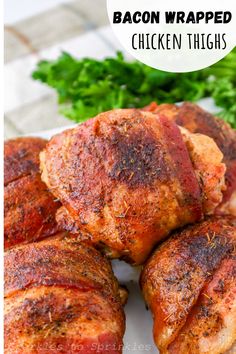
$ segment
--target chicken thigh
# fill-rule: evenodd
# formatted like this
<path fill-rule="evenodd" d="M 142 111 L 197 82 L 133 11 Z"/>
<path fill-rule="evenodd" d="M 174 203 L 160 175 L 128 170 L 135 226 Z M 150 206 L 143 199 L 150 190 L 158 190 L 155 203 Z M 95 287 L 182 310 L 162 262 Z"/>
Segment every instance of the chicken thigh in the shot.
<path fill-rule="evenodd" d="M 55 237 L 37 242 L 19 246 L 7 251 L 5 255 L 5 338 L 5 354 L 103 354 L 121 354 L 123 338 L 125 327 L 125 319 L 117 281 L 113 274 L 110 263 L 96 250 L 91 246 L 81 243 L 66 235 L 62 234 Z"/>
<path fill-rule="evenodd" d="M 140 283 L 146 303 L 150 308 L 153 314 L 154 324 L 153 330 L 155 342 L 161 354 L 211 354 L 234 353 L 236 341 L 236 219 L 212 217 L 205 221 L 187 228 L 177 233 L 157 249 L 148 261 L 141 274 Z"/>
<path fill-rule="evenodd" d="M 156 243 L 168 235 L 171 230 L 199 220 L 206 214 L 212 214 L 222 198 L 225 167 L 222 163 L 222 154 L 212 139 L 206 136 L 192 134 L 162 116 L 157 119 L 155 114 L 133 109 L 122 109 L 103 113 L 73 129 L 67 130 L 53 137 L 40 155 L 41 160 L 42 178 L 56 198 L 60 200 L 63 206 L 57 213 L 57 220 L 64 228 L 73 233 L 77 233 L 78 237 L 89 240 L 111 257 L 118 257 L 135 264 L 143 263 Z"/>
<path fill-rule="evenodd" d="M 55 214 L 60 204 L 48 190 L 47 186 L 41 181 L 41 177 L 39 171 L 39 154 L 46 144 L 45 140 L 38 138 L 25 137 L 6 141 L 4 147 L 4 247 L 7 249 L 21 243 L 27 243 L 50 236 L 58 231 L 58 226 L 55 219 Z"/>
<path fill-rule="evenodd" d="M 218 118 L 205 111 L 195 104 L 187 102 L 179 106 L 172 104 L 164 104 L 158 105 L 154 102 L 144 109 L 158 114 L 163 114 L 175 122 L 179 125 L 184 127 L 193 133 L 199 133 L 204 134 L 214 139 L 214 140 L 224 155 L 224 162 L 227 168 L 225 176 L 225 180 L 227 189 L 223 192 L 223 198 L 222 202 L 216 210 L 216 214 L 231 214 L 236 216 L 236 131 L 221 119 Z"/>

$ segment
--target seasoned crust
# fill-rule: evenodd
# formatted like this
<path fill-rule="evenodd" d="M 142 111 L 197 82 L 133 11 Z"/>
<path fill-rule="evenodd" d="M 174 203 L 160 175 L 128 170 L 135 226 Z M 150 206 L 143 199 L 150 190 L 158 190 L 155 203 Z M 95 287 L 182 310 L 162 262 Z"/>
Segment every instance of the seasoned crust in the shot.
<path fill-rule="evenodd" d="M 105 112 L 73 129 L 68 130 L 53 137 L 40 155 L 42 174 L 42 178 L 52 192 L 63 203 L 63 208 L 58 211 L 57 218 L 61 225 L 72 232 L 78 233 L 82 238 L 87 238 L 97 245 L 104 245 L 110 254 L 124 258 L 132 263 L 143 263 L 153 246 L 173 229 L 198 220 L 202 217 L 203 197 L 213 201 L 206 206 L 204 212 L 211 213 L 217 202 L 204 190 L 207 179 L 203 180 L 203 185 L 199 186 L 198 177 L 179 128 L 164 117 L 156 120 L 156 115 L 132 109 Z M 221 197 L 221 189 L 223 184 L 224 166 L 220 161 L 221 153 L 214 162 L 203 167 L 210 173 L 215 172 L 217 179 L 211 181 L 211 188 L 215 187 L 218 201 Z M 215 143 L 207 138 L 207 148 L 218 151 Z M 199 164 L 195 169 L 200 169 Z"/>
<path fill-rule="evenodd" d="M 5 254 L 5 353 L 9 354 L 16 353 L 38 354 L 43 352 L 58 353 L 73 353 L 84 352 L 89 353 L 97 346 L 104 346 L 104 353 L 113 353 L 120 354 L 122 350 L 122 340 L 125 328 L 123 311 L 119 294 L 119 288 L 109 263 L 100 253 L 90 246 L 83 244 L 64 234 L 52 238 L 31 244 L 16 247 Z"/>
<path fill-rule="evenodd" d="M 48 190 L 46 185 L 41 181 L 41 177 L 39 171 L 39 153 L 45 147 L 46 141 L 39 138 L 24 137 L 6 141 L 4 147 L 4 239 L 4 247 L 7 249 L 21 243 L 27 243 L 53 235 L 59 230 L 55 218 L 55 214 L 60 204 Z"/>
<path fill-rule="evenodd" d="M 140 282 L 145 299 L 154 316 L 154 337 L 161 354 L 174 353 L 198 354 L 202 353 L 219 354 L 231 348 L 236 338 L 236 323 L 235 314 L 236 300 L 235 296 L 236 274 L 236 262 L 235 257 L 236 235 L 235 218 L 212 218 L 192 226 L 176 234 L 156 250 L 142 271 Z"/>
<path fill-rule="evenodd" d="M 24 137 L 8 140 L 4 144 L 4 186 L 6 186 L 11 182 L 21 178 L 28 175 L 39 172 L 39 155 L 40 151 L 42 151 L 46 144 L 46 140 L 40 138 L 30 137 Z"/>
<path fill-rule="evenodd" d="M 224 156 L 223 162 L 225 163 L 227 168 L 225 176 L 226 187 L 227 187 L 223 194 L 223 201 L 216 210 L 216 214 L 231 214 L 236 216 L 236 131 L 230 127 L 227 123 L 202 109 L 195 104 L 186 102 L 179 106 L 172 104 L 164 104 L 158 105 L 154 103 L 146 107 L 146 110 L 149 110 L 157 114 L 163 114 L 173 121 L 187 129 L 192 133 L 200 133 L 208 136 L 214 140 Z"/>
<path fill-rule="evenodd" d="M 225 179 L 221 177 L 224 176 L 226 170 L 225 165 L 220 162 L 223 160 L 223 155 L 221 151 L 217 148 L 216 143 L 209 137 L 205 135 L 199 134 L 192 134 L 187 130 L 181 127 L 180 127 L 182 135 L 190 156 L 198 182 L 201 187 L 203 208 L 204 215 L 209 215 L 213 214 L 218 206 L 222 200 L 222 191 L 224 192 L 226 188 L 225 185 Z"/>
<path fill-rule="evenodd" d="M 6 252 L 5 257 L 5 296 L 9 297 L 22 290 L 33 287 L 48 286 L 52 285 L 61 287 L 74 288 L 82 291 L 95 290 L 101 290 L 109 295 L 117 291 L 118 284 L 113 275 L 110 263 L 97 251 L 91 246 L 87 244 L 81 243 L 66 233 L 60 233 L 53 237 L 39 242 L 26 245 L 22 245 Z M 109 279 L 113 279 L 114 281 L 109 284 Z"/>

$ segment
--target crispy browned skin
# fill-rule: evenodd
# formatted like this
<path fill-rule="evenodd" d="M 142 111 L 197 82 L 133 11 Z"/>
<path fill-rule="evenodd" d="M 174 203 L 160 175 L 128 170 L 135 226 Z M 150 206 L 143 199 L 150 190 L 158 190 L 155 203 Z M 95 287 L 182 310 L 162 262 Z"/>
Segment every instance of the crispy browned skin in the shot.
<path fill-rule="evenodd" d="M 4 145 L 4 185 L 7 185 L 11 182 L 19 179 L 30 174 L 39 172 L 39 154 L 41 150 L 45 147 L 46 140 L 40 138 L 30 137 L 26 137 L 22 138 L 19 138 L 6 141 Z"/>
<path fill-rule="evenodd" d="M 202 135 L 196 136 L 178 128 L 176 124 L 163 117 L 156 119 L 156 115 L 131 109 L 105 112 L 73 129 L 64 132 L 52 138 L 41 155 L 42 178 L 49 188 L 64 206 L 58 211 L 57 220 L 69 231 L 80 234 L 81 238 L 86 238 L 105 250 L 111 257 L 122 257 L 133 263 L 140 264 L 145 260 L 154 245 L 173 229 L 201 219 L 203 214 L 211 214 L 221 200 L 225 168 L 221 161 L 222 155 L 212 139 Z"/>
<path fill-rule="evenodd" d="M 58 353 L 69 354 L 79 353 L 84 354 L 100 353 L 117 354 L 122 353 L 122 342 L 125 326 L 123 309 L 120 301 L 118 284 L 114 276 L 109 262 L 93 247 L 80 243 L 72 238 L 68 238 L 63 235 L 45 240 L 17 247 L 6 252 L 5 259 L 5 354 L 54 354 Z"/>
<path fill-rule="evenodd" d="M 158 105 L 154 102 L 145 108 L 147 110 L 159 114 L 164 114 L 170 119 L 175 121 L 179 125 L 184 127 L 193 133 L 199 133 L 204 134 L 214 139 L 214 140 L 224 155 L 224 162 L 227 168 L 225 179 L 227 188 L 225 192 L 224 192 L 222 204 L 216 209 L 216 213 L 225 214 L 232 214 L 236 217 L 236 131 L 231 128 L 227 123 L 205 111 L 195 104 L 186 102 L 180 106 L 178 106 L 171 104 L 164 104 Z"/>
<path fill-rule="evenodd" d="M 46 185 L 41 181 L 41 177 L 39 171 L 39 153 L 45 147 L 46 141 L 42 139 L 38 138 L 25 137 L 12 140 L 6 141 L 4 147 L 4 242 L 5 250 L 21 243 L 26 243 L 46 237 L 51 235 L 58 231 L 58 227 L 55 218 L 55 214 L 60 204 L 48 190 Z"/>
<path fill-rule="evenodd" d="M 144 297 L 153 314 L 154 320 L 154 339 L 161 354 L 177 354 L 181 353 L 188 354 L 222 354 L 230 350 L 236 340 L 236 219 L 219 218 L 214 217 L 188 228 L 176 234 L 157 249 L 145 266 L 141 275 L 140 282 Z"/>

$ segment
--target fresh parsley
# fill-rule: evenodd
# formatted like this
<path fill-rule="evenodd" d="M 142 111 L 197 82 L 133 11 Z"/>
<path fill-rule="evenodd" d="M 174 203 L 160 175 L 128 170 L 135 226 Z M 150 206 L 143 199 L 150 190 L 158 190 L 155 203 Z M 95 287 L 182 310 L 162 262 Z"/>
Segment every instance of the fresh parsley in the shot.
<path fill-rule="evenodd" d="M 120 51 L 115 58 L 107 58 L 101 61 L 89 58 L 77 59 L 64 51 L 57 60 L 53 61 L 44 60 L 39 62 L 32 76 L 35 80 L 39 80 L 57 91 L 61 114 L 78 123 L 94 116 L 100 112 L 116 108 L 141 107 L 146 105 L 153 101 L 160 103 L 173 103 L 183 101 L 190 101 L 194 102 L 204 97 L 212 97 L 219 108 L 219 116 L 236 128 L 236 47 L 228 56 L 212 66 L 202 70 L 188 73 L 169 73 L 154 69 L 137 61 L 127 62 Z"/>

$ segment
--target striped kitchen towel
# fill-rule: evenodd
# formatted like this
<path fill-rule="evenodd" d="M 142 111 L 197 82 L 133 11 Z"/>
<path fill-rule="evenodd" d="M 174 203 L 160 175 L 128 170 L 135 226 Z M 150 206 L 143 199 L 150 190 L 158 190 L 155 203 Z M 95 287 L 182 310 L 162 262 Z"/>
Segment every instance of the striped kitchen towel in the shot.
<path fill-rule="evenodd" d="M 31 73 L 40 59 L 50 59 L 57 58 L 61 51 L 67 51 L 78 58 L 90 56 L 98 59 L 107 56 L 113 56 L 117 50 L 123 49 L 115 37 L 108 22 L 105 0 L 79 0 L 75 1 L 61 0 L 41 0 L 39 5 L 37 1 L 27 0 L 22 1 L 14 0 L 8 0 L 9 4 L 5 10 L 5 135 L 5 139 L 21 135 L 67 125 L 73 123 L 58 114 L 57 97 L 49 88 L 31 79 Z"/>

